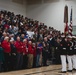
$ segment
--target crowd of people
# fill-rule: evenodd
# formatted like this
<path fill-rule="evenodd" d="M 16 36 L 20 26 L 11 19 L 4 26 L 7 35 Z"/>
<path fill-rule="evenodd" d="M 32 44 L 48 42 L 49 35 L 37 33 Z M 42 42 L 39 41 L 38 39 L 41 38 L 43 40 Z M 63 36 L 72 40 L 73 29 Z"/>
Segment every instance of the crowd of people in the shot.
<path fill-rule="evenodd" d="M 5 71 L 19 70 L 28 68 L 29 69 L 34 67 L 47 66 L 48 66 L 47 61 L 50 59 L 55 58 L 55 63 L 58 64 L 62 63 L 62 72 L 65 73 L 67 71 L 66 66 L 67 62 L 66 64 L 66 56 L 68 60 L 68 66 L 69 66 L 68 70 L 71 71 L 72 71 L 73 68 L 76 70 L 76 54 L 75 56 L 76 52 L 75 49 L 76 44 L 75 43 L 76 39 L 75 35 L 74 37 L 65 36 L 63 32 L 62 34 L 61 32 L 57 30 L 52 27 L 46 27 L 48 26 L 43 23 L 40 23 L 39 21 L 31 19 L 28 18 L 23 16 L 24 15 L 17 14 L 19 15 L 15 15 L 14 12 L 10 12 L 5 10 L 1 11 L 0 12 L 0 72 Z M 73 67 L 71 66 L 73 65 Z M 72 63 L 73 61 L 73 64 Z"/>
<path fill-rule="evenodd" d="M 1 10 L 3 11 L 0 11 L 0 70 L 1 72 L 4 71 L 17 70 L 29 68 L 36 67 L 45 66 L 49 65 L 47 63 L 48 58 L 51 58 L 51 54 L 54 46 L 55 39 L 57 39 L 57 37 L 60 37 L 61 33 L 52 27 L 49 27 L 48 29 L 47 25 L 44 25 L 44 23 L 39 23 L 39 21 L 31 19 L 28 18 L 23 16 L 24 15 L 17 14 L 19 15 L 15 15 L 14 12 L 10 12 L 5 10 Z"/>

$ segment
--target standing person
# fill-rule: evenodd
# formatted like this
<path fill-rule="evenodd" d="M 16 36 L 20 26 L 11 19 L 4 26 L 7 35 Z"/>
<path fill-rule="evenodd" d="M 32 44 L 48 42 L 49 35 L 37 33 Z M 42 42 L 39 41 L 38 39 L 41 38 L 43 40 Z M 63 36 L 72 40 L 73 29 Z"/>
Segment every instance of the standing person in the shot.
<path fill-rule="evenodd" d="M 5 71 L 9 71 L 10 69 L 10 62 L 11 52 L 11 48 L 9 40 L 9 37 L 5 37 L 3 43 L 2 41 L 2 46 L 4 50 L 4 59 L 5 57 L 4 67 Z"/>
<path fill-rule="evenodd" d="M 39 65 L 42 66 L 42 55 L 43 45 L 41 41 L 40 44 L 40 54 Z"/>
<path fill-rule="evenodd" d="M 12 39 L 10 40 L 11 50 L 11 70 L 15 70 L 16 68 L 16 57 L 17 59 L 16 55 L 17 51 L 16 53 L 16 48 L 14 44 L 14 40 Z"/>
<path fill-rule="evenodd" d="M 17 52 L 17 58 L 16 69 L 22 69 L 23 59 L 23 44 L 20 40 L 20 37 L 17 37 L 17 42 L 16 40 L 15 45 Z"/>
<path fill-rule="evenodd" d="M 39 62 L 40 56 L 40 48 L 41 50 L 40 46 L 40 42 L 37 42 L 37 46 L 36 55 L 36 67 L 39 67 L 40 66 Z"/>
<path fill-rule="evenodd" d="M 68 52 L 67 58 L 68 62 L 68 72 L 72 72 L 73 66 L 72 68 L 73 64 L 73 44 L 72 37 L 70 36 L 68 36 L 68 42 L 67 40 L 68 46 L 67 45 L 68 50 L 67 48 Z"/>
<path fill-rule="evenodd" d="M 1 45 L 1 42 L 0 45 L 0 72 L 2 72 L 2 65 L 4 61 L 4 58 L 3 49 Z"/>
<path fill-rule="evenodd" d="M 43 48 L 43 64 L 44 66 L 48 66 L 47 63 L 48 57 L 48 52 L 49 54 L 48 50 L 49 48 L 49 44 L 47 38 L 48 37 L 44 37 Z"/>
<path fill-rule="evenodd" d="M 28 68 L 32 68 L 33 66 L 33 55 L 34 51 L 32 45 L 32 41 L 29 41 L 28 44 Z"/>
<path fill-rule="evenodd" d="M 27 39 L 24 39 L 23 42 L 23 69 L 27 68 L 28 62 L 28 56 L 27 58 L 28 52 L 28 43 Z"/>
<path fill-rule="evenodd" d="M 56 58 L 55 62 L 56 64 L 60 64 L 61 63 L 60 56 L 60 38 L 57 38 L 56 42 L 55 43 L 55 58 Z"/>
<path fill-rule="evenodd" d="M 75 70 L 76 72 L 76 37 L 74 35 L 73 42 L 73 70 Z"/>
<path fill-rule="evenodd" d="M 60 43 L 60 57 L 61 59 L 62 69 L 61 73 L 66 73 L 67 69 L 66 68 L 66 64 L 67 52 L 67 40 L 64 35 L 63 37 L 62 35 L 62 41 Z"/>
<path fill-rule="evenodd" d="M 33 47 L 34 51 L 33 56 L 33 66 L 35 69 L 36 65 L 36 54 L 37 56 L 36 51 L 37 47 L 36 49 L 36 43 L 33 43 Z"/>

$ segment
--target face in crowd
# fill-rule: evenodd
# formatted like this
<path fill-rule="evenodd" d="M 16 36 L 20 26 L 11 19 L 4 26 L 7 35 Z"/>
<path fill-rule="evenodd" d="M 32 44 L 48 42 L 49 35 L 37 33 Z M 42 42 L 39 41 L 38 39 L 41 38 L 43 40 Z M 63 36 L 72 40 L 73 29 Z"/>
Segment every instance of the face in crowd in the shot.
<path fill-rule="evenodd" d="M 32 45 L 32 41 L 29 41 L 28 44 L 31 45 Z"/>
<path fill-rule="evenodd" d="M 20 37 L 17 37 L 17 41 L 20 41 Z"/>
<path fill-rule="evenodd" d="M 8 42 L 9 41 L 9 37 L 5 37 L 4 40 L 6 40 Z"/>

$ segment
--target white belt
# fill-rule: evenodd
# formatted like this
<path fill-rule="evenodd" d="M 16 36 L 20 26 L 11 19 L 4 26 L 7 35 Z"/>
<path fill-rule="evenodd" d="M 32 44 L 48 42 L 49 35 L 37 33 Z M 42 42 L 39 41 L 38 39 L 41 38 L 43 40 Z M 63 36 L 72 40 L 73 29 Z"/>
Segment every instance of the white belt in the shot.
<path fill-rule="evenodd" d="M 72 50 L 72 48 L 69 49 Z"/>
<path fill-rule="evenodd" d="M 58 49 L 58 47 L 55 48 Z"/>
<path fill-rule="evenodd" d="M 76 49 L 75 47 L 74 49 Z"/>
<path fill-rule="evenodd" d="M 62 49 L 66 50 L 66 48 L 64 48 Z"/>

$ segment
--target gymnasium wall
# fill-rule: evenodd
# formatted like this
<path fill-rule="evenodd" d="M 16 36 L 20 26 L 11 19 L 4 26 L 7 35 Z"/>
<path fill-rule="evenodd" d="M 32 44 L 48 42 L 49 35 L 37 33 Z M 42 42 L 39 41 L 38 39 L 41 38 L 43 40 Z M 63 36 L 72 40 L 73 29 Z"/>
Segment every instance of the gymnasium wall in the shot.
<path fill-rule="evenodd" d="M 13 12 L 16 14 L 21 14 L 25 16 L 26 16 L 26 4 L 25 0 L 0 0 L 0 10 L 4 10 L 2 9 L 7 10 Z"/>
<path fill-rule="evenodd" d="M 64 21 L 63 23 L 64 17 L 64 6 L 67 5 L 68 5 L 69 11 L 69 18 L 68 16 L 69 20 L 70 23 L 70 17 L 71 5 L 73 9 L 73 25 L 76 25 L 76 0 L 43 0 L 40 2 L 35 3 L 37 2 L 32 3 L 34 2 L 30 3 L 32 2 L 28 2 L 27 10 L 26 13 L 29 18 L 32 18 L 41 22 L 44 22 L 46 25 L 54 27 L 54 28 L 59 30 L 63 32 L 64 30 Z"/>

